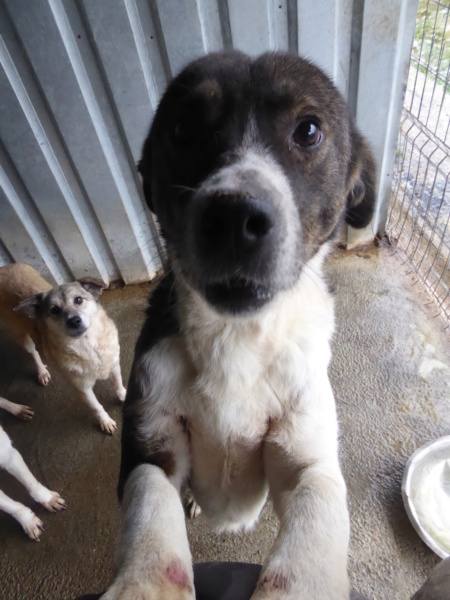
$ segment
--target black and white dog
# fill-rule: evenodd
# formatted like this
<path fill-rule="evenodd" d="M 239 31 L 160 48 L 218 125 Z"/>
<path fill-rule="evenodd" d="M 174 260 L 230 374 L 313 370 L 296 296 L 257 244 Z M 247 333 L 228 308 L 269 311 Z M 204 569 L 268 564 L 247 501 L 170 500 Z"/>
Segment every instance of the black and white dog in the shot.
<path fill-rule="evenodd" d="M 136 347 L 134 364 L 125 404 L 119 493 L 123 500 L 124 517 L 116 578 L 103 599 L 192 600 L 195 596 L 190 555 L 180 494 L 188 482 L 198 503 L 218 531 L 246 529 L 254 524 L 269 492 L 280 523 L 279 534 L 267 558 L 252 599 L 343 600 L 349 597 L 347 562 L 349 527 L 345 486 L 338 461 L 336 411 L 327 371 L 334 323 L 332 299 L 322 277 L 322 264 L 330 243 L 344 221 L 360 228 L 371 220 L 374 201 L 374 164 L 371 152 L 352 121 L 341 95 L 320 69 L 295 56 L 271 53 L 253 59 L 236 51 L 209 55 L 188 66 L 170 85 L 162 99 L 144 147 L 140 165 L 146 201 L 157 216 L 167 247 L 169 271 L 150 298 L 147 319 Z"/>

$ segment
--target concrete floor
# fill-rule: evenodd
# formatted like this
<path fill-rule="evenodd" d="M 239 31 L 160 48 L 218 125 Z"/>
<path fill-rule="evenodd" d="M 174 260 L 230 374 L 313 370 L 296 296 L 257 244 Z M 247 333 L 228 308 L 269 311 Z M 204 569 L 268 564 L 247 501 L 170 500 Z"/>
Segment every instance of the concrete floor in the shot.
<path fill-rule="evenodd" d="M 429 441 L 450 433 L 450 345 L 440 318 L 433 319 L 435 308 L 424 306 L 428 300 L 391 249 L 373 249 L 334 254 L 328 262 L 329 280 L 336 293 L 337 329 L 330 375 L 335 392 L 341 426 L 341 457 L 348 488 L 352 530 L 350 554 L 350 574 L 353 586 L 372 600 L 406 600 L 420 586 L 439 559 L 421 542 L 410 524 L 402 505 L 400 486 L 404 465 L 414 450 Z M 0 512 L 0 598 L 7 600 L 72 600 L 83 593 L 103 590 L 110 580 L 120 516 L 115 490 L 120 453 L 120 431 L 112 437 L 101 434 L 88 410 L 80 404 L 56 372 L 48 389 L 39 387 L 29 358 L 0 332 L 0 395 L 35 408 L 35 420 L 23 424 L 7 414 L 0 414 L 1 422 L 35 475 L 47 486 L 61 493 L 69 507 L 63 514 L 49 514 L 26 495 L 21 486 L 4 473 L 0 473 L 0 489 L 31 507 L 46 523 L 40 544 L 28 540 L 16 521 Z M 276 534 L 277 522 L 268 503 L 254 532 L 238 536 L 211 534 L 203 517 L 187 525 L 195 561 L 228 560 L 261 563 Z M 101 301 L 118 325 L 122 350 L 122 367 L 126 381 L 131 367 L 134 344 L 139 332 L 150 284 L 105 292 Z M 97 387 L 98 398 L 120 424 L 121 405 L 113 399 L 109 386 L 102 381 Z"/>

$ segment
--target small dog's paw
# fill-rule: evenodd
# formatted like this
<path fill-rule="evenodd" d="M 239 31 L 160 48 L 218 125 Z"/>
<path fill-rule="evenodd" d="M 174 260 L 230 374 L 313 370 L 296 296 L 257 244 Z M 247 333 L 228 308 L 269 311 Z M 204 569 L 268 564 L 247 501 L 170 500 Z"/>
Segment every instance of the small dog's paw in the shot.
<path fill-rule="evenodd" d="M 116 422 L 107 415 L 99 418 L 99 422 L 101 430 L 106 433 L 110 435 L 112 435 L 117 429 L 117 427 Z"/>
<path fill-rule="evenodd" d="M 42 369 L 39 370 L 38 375 L 38 379 L 40 383 L 44 386 L 48 385 L 51 379 L 51 375 L 45 365 L 44 365 Z"/>
<path fill-rule="evenodd" d="M 116 390 L 116 394 L 118 399 L 123 402 L 125 399 L 127 391 L 125 387 L 122 386 L 120 389 Z"/>
<path fill-rule="evenodd" d="M 51 497 L 49 501 L 41 503 L 48 511 L 53 512 L 58 512 L 66 509 L 66 503 L 64 499 L 56 492 L 51 492 Z"/>
<path fill-rule="evenodd" d="M 19 418 L 23 420 L 30 420 L 34 417 L 34 413 L 33 409 L 29 407 L 24 405 L 16 404 L 11 410 L 14 415 Z"/>
<path fill-rule="evenodd" d="M 190 516 L 188 517 L 192 520 L 196 518 L 200 515 L 202 511 L 200 505 L 197 503 L 191 490 L 187 490 L 184 495 L 183 500 L 183 504 L 185 509 L 185 513 Z"/>
<path fill-rule="evenodd" d="M 30 509 L 27 509 L 27 514 L 22 519 L 22 526 L 25 532 L 32 540 L 36 541 L 40 541 L 39 539 L 42 532 L 44 530 L 43 523 Z"/>
<path fill-rule="evenodd" d="M 192 520 L 196 518 L 201 515 L 202 510 L 199 504 L 194 499 L 192 503 L 189 508 L 189 515 L 191 520 Z"/>
<path fill-rule="evenodd" d="M 17 416 L 21 419 L 24 420 L 30 420 L 33 418 L 34 414 L 34 410 L 31 408 L 27 406 L 21 405 L 19 405 L 21 410 Z"/>

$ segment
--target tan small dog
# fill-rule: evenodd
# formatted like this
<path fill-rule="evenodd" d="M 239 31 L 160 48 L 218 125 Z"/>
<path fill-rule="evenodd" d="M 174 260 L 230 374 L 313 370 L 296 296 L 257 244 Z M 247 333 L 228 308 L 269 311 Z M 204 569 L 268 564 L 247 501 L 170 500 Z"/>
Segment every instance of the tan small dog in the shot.
<path fill-rule="evenodd" d="M 96 415 L 102 431 L 111 434 L 116 430 L 116 424 L 99 403 L 93 391 L 93 386 L 98 379 L 111 379 L 116 394 L 121 401 L 125 400 L 126 391 L 122 382 L 120 366 L 120 350 L 117 328 L 97 300 L 104 287 L 101 283 L 86 279 L 52 288 L 32 267 L 24 264 L 14 264 L 0 268 L 0 316 L 14 337 L 32 356 L 37 368 L 39 382 L 46 386 L 50 380 L 50 374 L 36 349 L 38 347 L 46 361 L 58 368 Z"/>
<path fill-rule="evenodd" d="M 24 315 L 13 312 L 14 308 L 22 301 L 38 293 L 45 293 L 51 290 L 52 286 L 40 276 L 36 270 L 25 264 L 12 264 L 0 268 L 0 318 L 8 328 L 10 333 L 17 343 L 22 346 L 32 357 L 37 369 L 39 382 L 43 385 L 47 385 L 51 378 L 49 371 L 43 363 L 34 343 L 39 338 L 36 323 Z"/>

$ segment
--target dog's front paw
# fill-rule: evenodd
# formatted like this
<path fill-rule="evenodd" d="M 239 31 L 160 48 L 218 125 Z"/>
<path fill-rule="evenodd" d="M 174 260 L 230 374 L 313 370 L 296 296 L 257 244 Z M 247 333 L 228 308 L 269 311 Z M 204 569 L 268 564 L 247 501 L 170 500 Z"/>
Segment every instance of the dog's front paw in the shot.
<path fill-rule="evenodd" d="M 116 390 L 116 395 L 119 400 L 123 402 L 125 399 L 127 391 L 125 387 L 122 386 L 122 387 Z"/>
<path fill-rule="evenodd" d="M 51 512 L 55 512 L 60 511 L 66 508 L 66 504 L 65 502 L 58 493 L 50 490 L 38 482 L 36 481 L 32 486 L 29 491 L 32 498 L 37 502 L 38 502 L 48 510 Z"/>
<path fill-rule="evenodd" d="M 202 511 L 200 505 L 197 503 L 191 490 L 188 489 L 185 493 L 183 497 L 183 505 L 186 513 L 189 517 L 192 520 L 196 518 L 200 515 Z"/>
<path fill-rule="evenodd" d="M 119 575 L 114 583 L 107 592 L 103 595 L 101 600 L 195 600 L 192 569 L 188 568 L 180 561 L 176 559 L 166 563 L 166 567 L 154 569 L 155 571 L 147 573 L 148 580 L 141 581 L 137 581 L 133 578 L 130 579 L 126 574 Z M 145 569 L 134 571 L 143 575 Z"/>
<path fill-rule="evenodd" d="M 343 596 L 333 593 L 328 593 L 329 590 L 320 589 L 316 582 L 300 581 L 296 574 L 281 566 L 267 569 L 262 572 L 255 590 L 250 600 L 325 600 L 343 600 Z"/>
<path fill-rule="evenodd" d="M 49 501 L 41 503 L 48 511 L 53 512 L 58 512 L 66 509 L 67 508 L 65 500 L 56 492 L 51 492 L 51 497 Z"/>
<path fill-rule="evenodd" d="M 183 589 L 173 585 L 159 585 L 138 583 L 122 582 L 118 581 L 101 597 L 101 600 L 194 600 L 195 597 L 192 588 L 188 589 Z"/>
<path fill-rule="evenodd" d="M 35 541 L 39 541 L 40 536 L 44 528 L 43 523 L 29 508 L 23 507 L 22 514 L 18 518 L 25 532 L 31 539 Z"/>
<path fill-rule="evenodd" d="M 41 384 L 41 385 L 46 386 L 48 385 L 51 379 L 51 375 L 46 366 L 44 365 L 43 364 L 42 368 L 39 368 L 38 375 L 38 379 Z"/>
<path fill-rule="evenodd" d="M 319 574 L 317 579 L 304 579 L 291 571 L 281 568 L 266 570 L 262 572 L 255 590 L 250 600 L 325 600 L 349 600 L 349 587 L 346 575 L 332 583 L 329 580 L 326 584 Z"/>
<path fill-rule="evenodd" d="M 11 408 L 11 412 L 17 417 L 23 420 L 30 420 L 34 417 L 34 413 L 33 409 L 27 406 L 18 404 L 14 404 Z"/>
<path fill-rule="evenodd" d="M 117 430 L 117 425 L 115 421 L 108 415 L 103 415 L 99 417 L 99 423 L 100 427 L 103 432 L 108 434 L 111 435 Z"/>

